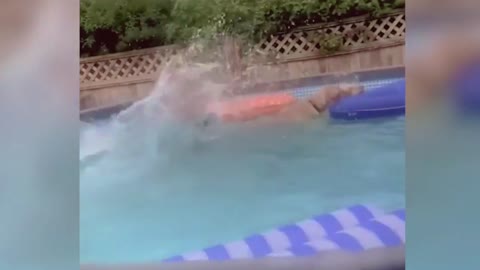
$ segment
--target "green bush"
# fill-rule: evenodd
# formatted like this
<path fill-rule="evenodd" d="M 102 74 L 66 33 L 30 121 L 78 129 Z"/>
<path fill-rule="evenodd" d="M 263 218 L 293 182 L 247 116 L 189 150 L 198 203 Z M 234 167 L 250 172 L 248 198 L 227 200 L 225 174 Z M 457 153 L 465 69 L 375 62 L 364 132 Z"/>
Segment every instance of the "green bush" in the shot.
<path fill-rule="evenodd" d="M 155 46 L 164 45 L 166 40 L 166 31 L 165 26 L 169 20 L 174 1 L 168 0 L 81 0 L 80 19 L 80 31 L 81 53 L 91 55 L 137 49 Z"/>
<path fill-rule="evenodd" d="M 288 31 L 296 27 L 345 18 L 365 14 L 376 16 L 390 12 L 393 8 L 404 8 L 404 1 L 394 0 L 81 0 L 81 55 L 92 55 L 130 50 L 170 44 L 187 43 L 197 38 L 211 39 L 221 34 L 226 34 L 240 37 L 247 42 L 255 42 L 268 35 L 278 32 Z"/>

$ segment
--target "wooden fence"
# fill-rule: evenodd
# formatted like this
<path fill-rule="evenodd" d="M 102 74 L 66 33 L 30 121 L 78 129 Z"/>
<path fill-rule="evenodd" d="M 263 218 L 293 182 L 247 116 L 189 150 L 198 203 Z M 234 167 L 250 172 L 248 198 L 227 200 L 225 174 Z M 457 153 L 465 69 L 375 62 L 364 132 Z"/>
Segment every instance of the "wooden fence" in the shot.
<path fill-rule="evenodd" d="M 333 23 L 322 24 L 299 28 L 289 33 L 282 33 L 267 38 L 256 45 L 250 59 L 261 59 L 262 62 L 248 62 L 243 79 L 252 82 L 266 80 L 272 81 L 276 78 L 285 78 L 285 76 L 276 74 L 262 77 L 260 73 L 265 73 L 265 66 L 270 66 L 268 70 L 273 70 L 277 67 L 299 69 L 298 65 L 288 63 L 307 63 L 303 69 L 311 69 L 313 59 L 317 62 L 327 58 L 340 57 L 340 61 L 353 61 L 348 59 L 341 59 L 342 55 L 368 51 L 380 48 L 399 47 L 368 57 L 382 57 L 389 58 L 382 64 L 375 64 L 374 60 L 358 68 L 376 68 L 388 65 L 403 65 L 403 48 L 406 26 L 405 15 L 404 11 L 397 11 L 379 18 L 357 17 Z M 165 46 L 148 49 L 81 59 L 80 64 L 80 87 L 82 92 L 129 85 L 151 83 L 157 79 L 163 65 L 174 55 L 181 53 L 182 48 L 175 46 Z M 334 69 L 320 68 L 315 74 L 308 72 L 301 76 L 315 76 L 323 72 L 334 72 Z M 82 106 L 82 108 L 103 105 L 98 103 L 94 104 Z M 288 79 L 294 79 L 295 74 L 291 73 Z M 101 103 L 116 103 L 103 101 Z M 87 96 L 86 92 L 81 97 Z M 146 91 L 142 90 L 142 96 Z M 397 59 L 392 62 L 391 58 Z"/>
<path fill-rule="evenodd" d="M 404 12 L 396 12 L 387 16 L 376 19 L 369 20 L 364 17 L 357 17 L 338 22 L 298 28 L 294 31 L 288 33 L 272 36 L 264 40 L 256 46 L 256 51 L 265 54 L 273 54 L 281 61 L 296 61 L 311 58 L 317 58 L 323 56 L 330 56 L 347 51 L 350 52 L 367 48 L 378 45 L 391 45 L 403 43 L 406 27 L 405 16 Z M 332 49 L 335 53 L 329 53 Z"/>
<path fill-rule="evenodd" d="M 135 83 L 155 79 L 160 71 L 161 66 L 169 60 L 171 56 L 176 54 L 180 49 L 175 46 L 167 46 L 148 49 L 132 51 L 124 53 L 120 53 L 103 56 L 85 58 L 80 61 L 80 81 L 81 89 L 96 88 L 122 83 Z"/>

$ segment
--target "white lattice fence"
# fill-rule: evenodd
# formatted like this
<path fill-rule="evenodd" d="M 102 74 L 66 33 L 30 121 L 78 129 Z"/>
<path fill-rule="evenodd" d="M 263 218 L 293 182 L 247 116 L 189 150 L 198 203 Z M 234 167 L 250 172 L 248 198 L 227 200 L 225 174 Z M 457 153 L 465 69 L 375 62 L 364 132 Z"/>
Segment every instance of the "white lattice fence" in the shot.
<path fill-rule="evenodd" d="M 171 57 L 177 53 L 177 48 L 173 47 L 159 47 L 151 49 L 137 51 L 83 59 L 80 63 L 80 80 L 81 88 L 85 88 L 102 86 L 110 84 L 125 82 L 130 82 L 155 79 L 158 76 L 161 66 L 168 61 Z"/>
<path fill-rule="evenodd" d="M 274 56 L 277 60 L 284 61 L 298 60 L 326 56 L 335 53 L 341 53 L 364 49 L 369 47 L 403 43 L 406 25 L 404 12 L 400 11 L 381 18 L 368 20 L 364 17 L 354 18 L 340 22 L 300 28 L 292 32 L 270 37 L 258 44 L 255 51 L 263 55 Z M 179 48 L 175 46 L 166 46 L 149 49 L 111 55 L 82 59 L 80 65 L 80 81 L 81 89 L 90 89 L 125 83 L 132 83 L 155 80 L 160 72 L 162 65 L 179 52 Z M 249 57 L 249 58 L 265 60 L 265 57 Z"/>
<path fill-rule="evenodd" d="M 270 37 L 259 43 L 256 47 L 256 52 L 265 55 L 269 55 L 274 57 L 278 60 L 288 60 L 329 55 L 333 52 L 349 51 L 382 44 L 389 45 L 387 44 L 403 43 L 406 28 L 405 15 L 402 11 L 382 18 L 367 20 L 363 16 L 345 21 L 340 24 L 327 24 L 304 28 L 300 28 L 293 32 Z"/>

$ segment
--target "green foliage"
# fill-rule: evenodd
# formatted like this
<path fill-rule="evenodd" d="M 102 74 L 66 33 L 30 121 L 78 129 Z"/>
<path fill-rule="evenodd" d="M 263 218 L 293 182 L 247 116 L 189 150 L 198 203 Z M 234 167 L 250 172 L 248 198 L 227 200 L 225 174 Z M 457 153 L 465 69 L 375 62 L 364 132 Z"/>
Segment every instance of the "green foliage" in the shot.
<path fill-rule="evenodd" d="M 80 19 L 81 53 L 95 54 L 137 49 L 165 44 L 166 36 L 165 26 L 170 17 L 170 14 L 174 1 L 172 0 L 81 0 Z"/>
<path fill-rule="evenodd" d="M 390 12 L 395 8 L 404 7 L 404 0 L 81 0 L 81 52 L 85 55 L 91 55 L 136 49 L 169 44 L 187 43 L 194 39 L 214 39 L 220 35 L 228 35 L 237 36 L 248 42 L 255 42 L 262 38 L 274 33 L 288 31 L 296 27 L 366 14 L 377 16 Z"/>

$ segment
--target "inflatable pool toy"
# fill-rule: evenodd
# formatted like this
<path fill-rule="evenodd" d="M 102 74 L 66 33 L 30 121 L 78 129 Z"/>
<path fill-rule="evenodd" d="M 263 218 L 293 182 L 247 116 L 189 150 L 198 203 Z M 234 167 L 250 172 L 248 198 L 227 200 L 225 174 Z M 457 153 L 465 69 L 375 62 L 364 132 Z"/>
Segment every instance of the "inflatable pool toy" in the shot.
<path fill-rule="evenodd" d="M 405 115 L 405 78 L 392 83 L 369 90 L 359 95 L 344 98 L 332 105 L 329 109 L 330 117 L 334 119 L 353 120 L 367 119 L 392 116 Z"/>
<path fill-rule="evenodd" d="M 202 261 L 225 261 L 235 259 L 247 259 L 284 256 L 305 256 L 314 255 L 320 252 L 329 250 L 362 251 L 382 247 L 396 247 L 405 244 L 405 213 L 403 209 L 387 214 L 380 210 L 362 205 L 358 205 L 326 214 L 317 216 L 294 224 L 286 225 L 262 234 L 256 234 L 242 240 L 222 245 L 217 245 L 198 251 L 168 258 L 163 262 Z"/>
<path fill-rule="evenodd" d="M 317 240 L 294 246 L 284 251 L 270 254 L 269 257 L 310 256 L 326 251 L 339 250 L 354 252 L 364 251 L 368 249 L 387 247 L 396 247 L 405 244 L 405 210 L 402 209 L 366 222 L 340 232 L 335 233 L 322 239 Z"/>
<path fill-rule="evenodd" d="M 242 240 L 220 245 L 213 246 L 202 250 L 168 258 L 163 262 L 202 261 L 222 261 L 236 259 L 260 258 L 270 256 L 280 256 L 286 252 L 292 255 L 306 255 L 298 250 L 315 248 L 324 249 L 334 248 L 341 250 L 349 250 L 353 249 L 364 250 L 375 247 L 388 246 L 397 246 L 404 242 L 404 211 L 400 210 L 387 215 L 381 210 L 363 205 L 357 205 L 314 217 L 297 223 L 283 226 L 261 234 L 255 234 Z"/>
<path fill-rule="evenodd" d="M 286 106 L 295 102 L 295 98 L 293 95 L 281 93 L 277 93 L 273 94 L 265 94 L 245 97 L 222 101 L 211 105 L 209 111 L 214 114 L 220 119 L 227 122 L 234 122 L 250 120 L 280 111 L 282 109 Z"/>

